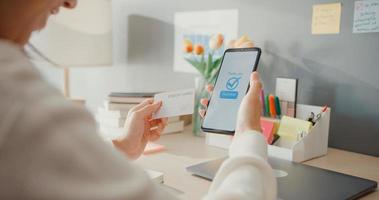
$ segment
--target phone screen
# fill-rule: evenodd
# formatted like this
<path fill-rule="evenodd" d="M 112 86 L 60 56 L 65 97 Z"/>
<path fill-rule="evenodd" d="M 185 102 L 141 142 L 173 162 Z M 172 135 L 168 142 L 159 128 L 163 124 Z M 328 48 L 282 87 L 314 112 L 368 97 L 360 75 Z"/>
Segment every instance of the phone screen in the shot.
<path fill-rule="evenodd" d="M 225 51 L 224 57 L 210 101 L 205 116 L 202 127 L 204 131 L 220 133 L 233 133 L 235 130 L 239 107 L 248 89 L 251 73 L 256 70 L 257 65 L 260 54 L 260 50 L 257 48 L 250 48 L 250 50 L 232 51 Z"/>

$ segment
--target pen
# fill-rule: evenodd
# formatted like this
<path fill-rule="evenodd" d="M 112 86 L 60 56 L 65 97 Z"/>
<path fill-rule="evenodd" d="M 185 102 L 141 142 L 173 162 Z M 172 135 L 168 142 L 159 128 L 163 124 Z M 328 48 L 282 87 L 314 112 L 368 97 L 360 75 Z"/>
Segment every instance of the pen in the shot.
<path fill-rule="evenodd" d="M 281 109 L 280 104 L 279 97 L 275 96 L 275 99 L 276 113 L 279 118 L 281 115 Z"/>
<path fill-rule="evenodd" d="M 320 113 L 316 115 L 316 117 L 313 122 L 314 122 L 315 125 L 321 118 L 324 112 L 325 113 L 327 111 L 328 107 L 327 105 L 322 108 Z"/>
<path fill-rule="evenodd" d="M 269 96 L 268 94 L 265 98 L 265 102 L 266 108 L 265 107 L 266 111 L 266 114 L 265 115 L 269 117 L 270 115 L 270 107 L 269 100 Z"/>
<path fill-rule="evenodd" d="M 275 101 L 275 97 L 273 95 L 269 95 L 269 101 L 270 111 L 271 117 L 276 118 L 276 114 Z"/>
<path fill-rule="evenodd" d="M 326 112 L 328 108 L 328 106 L 326 105 L 322 108 L 322 112 Z"/>
<path fill-rule="evenodd" d="M 265 116 L 265 109 L 266 111 L 265 104 L 265 98 L 264 91 L 262 88 L 261 93 L 261 97 L 260 95 L 262 107 L 262 116 Z"/>

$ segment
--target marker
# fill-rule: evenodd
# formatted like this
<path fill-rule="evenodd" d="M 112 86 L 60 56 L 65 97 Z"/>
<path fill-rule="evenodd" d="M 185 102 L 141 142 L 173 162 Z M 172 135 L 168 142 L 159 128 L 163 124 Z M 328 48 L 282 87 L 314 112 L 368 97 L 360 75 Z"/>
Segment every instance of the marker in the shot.
<path fill-rule="evenodd" d="M 314 117 L 313 124 L 316 124 L 321 118 L 324 112 L 325 114 L 326 110 L 327 112 L 328 106 L 324 106 L 319 114 L 318 113 L 315 119 Z"/>
<path fill-rule="evenodd" d="M 269 108 L 271 116 L 271 117 L 276 118 L 276 114 L 275 101 L 275 97 L 272 95 L 269 96 L 269 100 L 270 110 Z"/>
<path fill-rule="evenodd" d="M 266 111 L 265 104 L 265 98 L 264 91 L 262 88 L 261 93 L 261 97 L 260 95 L 262 107 L 262 116 L 265 116 L 265 109 Z"/>
<path fill-rule="evenodd" d="M 265 107 L 266 111 L 266 114 L 265 115 L 269 117 L 270 115 L 270 107 L 269 100 L 269 96 L 268 94 L 265 98 L 265 102 L 266 108 Z"/>
<path fill-rule="evenodd" d="M 328 106 L 326 105 L 322 108 L 322 112 L 326 112 L 328 108 Z"/>
<path fill-rule="evenodd" d="M 276 109 L 276 113 L 278 116 L 279 118 L 281 115 L 281 110 L 279 98 L 276 96 L 275 97 L 275 101 Z"/>

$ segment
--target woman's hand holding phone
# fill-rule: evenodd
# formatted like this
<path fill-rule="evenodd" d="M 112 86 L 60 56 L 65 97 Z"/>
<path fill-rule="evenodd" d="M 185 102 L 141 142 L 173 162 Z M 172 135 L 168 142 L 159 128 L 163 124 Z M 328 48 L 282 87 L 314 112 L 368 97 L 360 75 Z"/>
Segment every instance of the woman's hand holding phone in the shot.
<path fill-rule="evenodd" d="M 260 120 L 261 114 L 260 92 L 262 88 L 262 84 L 258 72 L 253 72 L 250 78 L 250 88 L 248 92 L 245 97 L 244 97 L 239 109 L 237 122 L 236 129 L 236 135 L 250 130 L 254 130 L 260 132 L 261 132 Z M 204 118 L 209 100 L 207 99 L 201 99 L 201 104 L 206 108 L 199 111 L 202 118 Z M 213 90 L 213 86 L 208 85 L 206 89 L 211 93 Z"/>

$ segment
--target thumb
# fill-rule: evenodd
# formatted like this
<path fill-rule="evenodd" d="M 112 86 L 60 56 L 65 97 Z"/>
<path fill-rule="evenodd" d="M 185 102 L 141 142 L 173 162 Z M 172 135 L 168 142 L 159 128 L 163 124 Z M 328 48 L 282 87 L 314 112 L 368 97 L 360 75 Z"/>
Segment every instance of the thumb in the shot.
<path fill-rule="evenodd" d="M 158 112 L 162 105 L 162 102 L 158 102 L 151 104 L 147 105 L 138 111 L 141 112 L 143 115 L 147 116 L 145 115 L 151 115 L 157 112 Z"/>
<path fill-rule="evenodd" d="M 259 73 L 257 72 L 253 72 L 252 76 L 251 74 L 250 83 L 250 88 L 248 94 L 248 95 L 252 95 L 258 97 L 258 99 L 262 88 L 262 84 L 260 80 Z"/>

